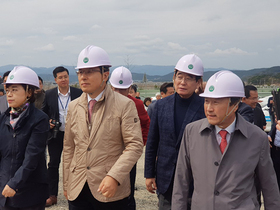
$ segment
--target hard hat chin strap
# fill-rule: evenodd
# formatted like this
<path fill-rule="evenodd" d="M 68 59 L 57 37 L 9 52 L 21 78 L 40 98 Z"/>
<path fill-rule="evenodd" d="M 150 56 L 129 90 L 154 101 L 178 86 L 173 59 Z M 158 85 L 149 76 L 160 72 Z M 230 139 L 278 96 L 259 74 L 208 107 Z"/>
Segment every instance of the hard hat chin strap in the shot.
<path fill-rule="evenodd" d="M 236 104 L 228 114 L 228 111 L 230 106 L 231 100 L 229 97 L 228 107 L 227 108 L 226 114 L 222 120 L 218 125 L 222 124 L 227 118 L 235 109 L 239 104 L 240 101 L 237 103 Z"/>

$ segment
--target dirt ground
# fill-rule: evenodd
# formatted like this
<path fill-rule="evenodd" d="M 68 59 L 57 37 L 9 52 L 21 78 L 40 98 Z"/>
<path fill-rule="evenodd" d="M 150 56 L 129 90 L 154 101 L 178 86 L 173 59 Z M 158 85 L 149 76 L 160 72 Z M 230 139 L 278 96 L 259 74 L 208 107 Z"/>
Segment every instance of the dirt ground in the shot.
<path fill-rule="evenodd" d="M 154 194 L 149 193 L 146 189 L 144 175 L 144 153 L 143 153 L 137 164 L 137 171 L 136 184 L 137 190 L 135 191 L 136 209 L 139 210 L 156 210 L 158 209 L 157 204 L 158 200 L 156 195 Z M 60 178 L 59 187 L 58 204 L 50 207 L 46 208 L 46 210 L 67 210 L 68 208 L 68 204 L 63 194 L 62 183 L 62 171 L 60 166 Z"/>

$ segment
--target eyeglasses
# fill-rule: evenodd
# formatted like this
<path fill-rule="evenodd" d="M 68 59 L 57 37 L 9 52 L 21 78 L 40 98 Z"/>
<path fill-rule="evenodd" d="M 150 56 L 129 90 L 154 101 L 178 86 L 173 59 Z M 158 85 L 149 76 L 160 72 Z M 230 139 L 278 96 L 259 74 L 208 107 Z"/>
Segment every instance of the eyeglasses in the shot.
<path fill-rule="evenodd" d="M 194 79 L 196 78 L 188 77 L 190 76 L 185 76 L 178 74 L 176 77 L 176 79 L 180 82 L 184 81 L 183 80 L 188 83 L 196 80 Z"/>
<path fill-rule="evenodd" d="M 248 97 L 250 98 L 246 98 L 253 101 L 258 101 L 259 99 L 259 97 L 253 97 L 255 98 Z"/>
<path fill-rule="evenodd" d="M 81 69 L 77 71 L 76 72 L 78 76 L 80 76 L 85 75 L 83 76 L 88 76 L 94 73 L 95 72 L 100 72 L 100 70 L 94 69 Z"/>
<path fill-rule="evenodd" d="M 10 88 L 8 89 L 7 87 L 6 92 L 7 95 L 11 93 L 11 94 L 15 94 L 18 90 L 17 88 Z"/>

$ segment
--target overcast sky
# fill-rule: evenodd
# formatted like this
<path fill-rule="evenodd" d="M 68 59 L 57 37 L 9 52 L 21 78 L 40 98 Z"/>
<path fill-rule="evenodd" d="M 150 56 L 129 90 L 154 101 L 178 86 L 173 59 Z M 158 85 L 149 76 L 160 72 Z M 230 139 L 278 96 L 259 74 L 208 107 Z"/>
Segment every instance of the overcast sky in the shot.
<path fill-rule="evenodd" d="M 101 47 L 108 53 L 113 66 L 124 65 L 129 57 L 129 63 L 133 65 L 175 65 L 184 54 L 195 53 L 202 59 L 205 68 L 215 68 L 222 67 L 230 69 L 248 69 L 280 65 L 280 0 L 180 0 L 143 0 L 139 1 L 131 0 L 47 0 L 1 0 L 0 7 L 0 66 L 11 64 L 16 65 L 27 65 L 33 67 L 50 67 L 60 65 L 71 65 L 76 66 L 78 55 L 82 49 L 91 44 Z"/>

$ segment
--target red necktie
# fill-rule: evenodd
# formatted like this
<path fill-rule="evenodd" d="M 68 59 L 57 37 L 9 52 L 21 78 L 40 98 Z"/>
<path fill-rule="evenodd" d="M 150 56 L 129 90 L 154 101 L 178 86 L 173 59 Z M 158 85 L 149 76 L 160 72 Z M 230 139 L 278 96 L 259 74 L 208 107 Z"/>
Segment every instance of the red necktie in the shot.
<path fill-rule="evenodd" d="M 219 133 L 222 138 L 221 141 L 220 145 L 220 149 L 223 155 L 225 149 L 227 145 L 226 134 L 227 136 L 227 131 L 225 130 L 221 130 Z"/>
<path fill-rule="evenodd" d="M 90 100 L 89 105 L 89 113 L 88 111 L 89 122 L 91 122 L 91 118 L 93 110 L 93 108 L 96 102 L 96 100 Z"/>

